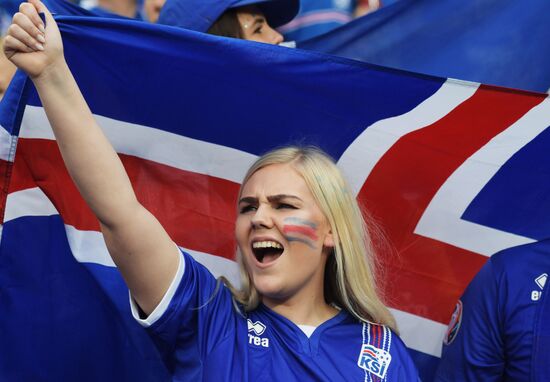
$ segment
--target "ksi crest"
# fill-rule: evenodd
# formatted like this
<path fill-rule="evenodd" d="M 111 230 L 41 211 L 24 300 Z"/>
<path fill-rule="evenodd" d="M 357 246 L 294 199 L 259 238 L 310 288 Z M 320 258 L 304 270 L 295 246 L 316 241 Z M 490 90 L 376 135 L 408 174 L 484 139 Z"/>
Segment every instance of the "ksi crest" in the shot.
<path fill-rule="evenodd" d="M 368 344 L 363 344 L 358 361 L 358 366 L 375 375 L 381 378 L 385 376 L 391 361 L 391 356 L 389 352 L 383 350 Z"/>

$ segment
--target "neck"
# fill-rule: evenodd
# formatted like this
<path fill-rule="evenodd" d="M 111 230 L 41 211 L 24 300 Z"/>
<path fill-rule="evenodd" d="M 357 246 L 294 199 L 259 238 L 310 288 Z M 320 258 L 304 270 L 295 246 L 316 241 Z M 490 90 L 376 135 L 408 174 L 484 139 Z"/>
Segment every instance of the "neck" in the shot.
<path fill-rule="evenodd" d="M 338 313 L 337 309 L 325 303 L 323 295 L 316 295 L 305 294 L 301 296 L 296 296 L 283 300 L 277 300 L 263 296 L 263 303 L 272 310 L 288 319 L 298 325 L 305 325 L 318 326 L 329 319 L 333 317 Z"/>

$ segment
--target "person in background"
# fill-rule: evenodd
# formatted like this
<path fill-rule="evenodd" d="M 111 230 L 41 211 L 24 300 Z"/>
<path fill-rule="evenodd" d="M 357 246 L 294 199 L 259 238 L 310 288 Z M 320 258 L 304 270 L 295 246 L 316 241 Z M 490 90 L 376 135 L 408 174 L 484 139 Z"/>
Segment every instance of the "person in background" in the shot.
<path fill-rule="evenodd" d="M 546 240 L 506 249 L 492 256 L 471 282 L 458 302 L 452 317 L 445 337 L 442 355 L 435 379 L 438 382 L 473 381 L 501 382 L 508 381 L 520 382 L 525 381 L 548 381 L 547 369 L 549 338 L 539 334 L 550 332 L 550 317 L 544 314 L 541 304 L 550 272 L 550 240 Z M 546 358 L 544 364 L 539 361 Z"/>
<path fill-rule="evenodd" d="M 333 160 L 319 149 L 291 147 L 276 149 L 259 158 L 246 173 L 238 196 L 235 234 L 242 284 L 239 290 L 224 280 L 216 280 L 207 269 L 177 247 L 159 221 L 137 199 L 122 162 L 94 118 L 64 58 L 61 34 L 53 17 L 39 0 L 32 0 L 22 6 L 7 37 L 4 52 L 11 61 L 28 74 L 35 86 L 53 131 L 66 167 L 82 196 L 98 219 L 106 246 L 129 289 L 133 315 L 148 331 L 175 381 L 350 381 L 418 381 L 418 374 L 405 346 L 396 333 L 395 320 L 378 294 L 372 245 L 358 204 Z M 46 23 L 41 20 L 39 12 L 45 13 Z"/>
<path fill-rule="evenodd" d="M 284 37 L 274 29 L 293 19 L 299 10 L 299 0 L 167 0 L 160 10 L 157 23 L 228 37 L 232 37 L 275 44 L 281 43 Z"/>
<path fill-rule="evenodd" d="M 255 40 L 260 42 L 277 43 L 282 42 L 282 36 L 273 29 L 292 20 L 299 10 L 299 0 L 123 0 L 81 0 L 80 5 L 101 15 L 105 12 L 145 21 L 167 25 L 175 26 L 191 30 L 230 37 Z M 252 28 L 251 19 L 246 21 L 236 14 L 244 12 L 252 14 L 254 19 L 258 19 L 259 23 Z"/>
<path fill-rule="evenodd" d="M 354 17 L 360 17 L 374 11 L 378 9 L 383 5 L 388 5 L 385 3 L 392 3 L 398 0 L 389 0 L 385 1 L 379 0 L 357 0 L 356 7 L 354 11 Z"/>
<path fill-rule="evenodd" d="M 292 41 L 301 42 L 327 33 L 337 28 L 346 24 L 356 18 L 377 10 L 382 7 L 394 3 L 399 0 L 301 0 L 299 14 L 290 22 L 277 29 L 283 34 L 286 41 Z"/>
<path fill-rule="evenodd" d="M 4 36 L 6 32 L 8 27 L 11 23 L 12 17 L 18 10 L 20 0 L 0 0 L 0 36 Z"/>
<path fill-rule="evenodd" d="M 102 16 L 107 11 L 106 17 L 111 13 L 129 18 L 133 18 L 139 20 L 144 20 L 142 8 L 143 8 L 142 0 L 82 0 L 78 3 L 81 7 L 92 11 Z"/>
<path fill-rule="evenodd" d="M 162 8 L 166 1 L 167 0 L 144 0 L 143 5 L 143 19 L 152 23 L 157 23 Z"/>
<path fill-rule="evenodd" d="M 279 30 L 284 36 L 286 41 L 295 41 L 300 42 L 328 32 L 353 20 L 356 4 L 356 0 L 301 0 L 299 13 L 291 22 L 280 27 Z"/>

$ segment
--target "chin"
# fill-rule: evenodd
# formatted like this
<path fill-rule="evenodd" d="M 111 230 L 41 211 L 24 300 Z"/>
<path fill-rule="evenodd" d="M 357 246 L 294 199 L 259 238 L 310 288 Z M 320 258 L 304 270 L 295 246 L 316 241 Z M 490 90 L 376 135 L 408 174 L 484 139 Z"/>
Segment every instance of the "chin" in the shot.
<path fill-rule="evenodd" d="M 258 280 L 254 279 L 254 286 L 255 288 L 261 296 L 266 297 L 273 299 L 280 299 L 284 298 L 285 294 L 284 287 L 284 281 L 275 279 L 272 277 L 267 277 L 263 276 L 258 278 Z"/>

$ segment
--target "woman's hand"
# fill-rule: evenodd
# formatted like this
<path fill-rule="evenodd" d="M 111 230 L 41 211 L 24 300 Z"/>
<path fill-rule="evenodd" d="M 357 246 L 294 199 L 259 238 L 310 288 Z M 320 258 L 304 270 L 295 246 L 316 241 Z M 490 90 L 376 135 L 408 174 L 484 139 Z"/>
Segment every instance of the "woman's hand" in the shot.
<path fill-rule="evenodd" d="M 19 12 L 14 15 L 12 23 L 8 29 L 4 44 L 4 53 L 9 60 L 18 67 L 23 70 L 34 80 L 39 78 L 46 74 L 57 66 L 66 65 L 64 59 L 62 42 L 60 33 L 56 23 L 51 14 L 40 0 L 29 0 L 29 2 L 20 4 Z M 46 17 L 46 27 L 39 15 L 42 11 Z"/>

